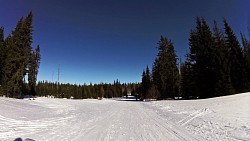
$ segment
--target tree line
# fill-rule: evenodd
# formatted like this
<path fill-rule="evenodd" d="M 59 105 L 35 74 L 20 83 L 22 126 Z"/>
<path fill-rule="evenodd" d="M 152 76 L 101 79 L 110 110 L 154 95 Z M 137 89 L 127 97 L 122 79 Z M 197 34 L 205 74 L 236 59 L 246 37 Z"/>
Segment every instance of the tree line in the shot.
<path fill-rule="evenodd" d="M 32 47 L 32 34 L 33 30 L 32 23 L 32 18 L 33 16 L 31 11 L 26 18 L 22 17 L 18 22 L 15 28 L 11 33 L 11 34 L 4 38 L 4 27 L 0 27 L 0 95 L 4 95 L 8 97 L 14 97 L 16 98 L 21 97 L 25 94 L 36 95 L 36 85 L 38 70 L 40 63 L 40 48 L 38 45 L 34 50 Z"/>
<path fill-rule="evenodd" d="M 141 94 L 143 98 L 172 99 L 176 97 L 181 97 L 185 99 L 202 98 L 207 98 L 227 95 L 249 91 L 250 89 L 250 41 L 241 33 L 241 43 L 237 37 L 225 18 L 223 21 L 224 28 L 219 28 L 216 21 L 214 22 L 212 30 L 203 17 L 196 17 L 196 28 L 191 30 L 189 38 L 189 51 L 186 55 L 186 59 L 184 62 L 178 61 L 172 41 L 167 38 L 162 36 L 158 44 L 158 53 L 152 66 L 151 73 L 148 67 L 142 72 Z"/>
<path fill-rule="evenodd" d="M 125 83 L 121 84 L 117 79 L 114 83 L 106 83 L 94 84 L 90 83 L 89 85 L 85 84 L 84 85 L 70 84 L 63 84 L 55 82 L 41 81 L 39 81 L 36 88 L 37 94 L 37 96 L 51 96 L 59 98 L 72 98 L 77 99 L 96 98 L 94 99 L 101 98 L 111 98 L 125 96 L 128 94 L 135 95 L 139 88 L 140 84 L 138 83 Z"/>

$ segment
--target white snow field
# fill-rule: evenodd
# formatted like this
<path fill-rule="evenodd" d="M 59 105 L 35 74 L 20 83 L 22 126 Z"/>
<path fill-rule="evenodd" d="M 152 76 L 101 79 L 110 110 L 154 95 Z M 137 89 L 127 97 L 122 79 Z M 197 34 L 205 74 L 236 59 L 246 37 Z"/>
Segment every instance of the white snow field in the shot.
<path fill-rule="evenodd" d="M 240 94 L 216 98 L 197 100 L 181 100 L 177 101 L 171 100 L 144 102 L 111 100 L 111 99 L 96 100 L 92 99 L 80 100 L 40 98 L 36 98 L 36 100 L 25 100 L 5 98 L 0 98 L 0 141 L 78 141 L 149 141 L 196 141 L 209 140 L 213 141 L 217 140 L 236 141 L 250 141 L 250 93 Z"/>

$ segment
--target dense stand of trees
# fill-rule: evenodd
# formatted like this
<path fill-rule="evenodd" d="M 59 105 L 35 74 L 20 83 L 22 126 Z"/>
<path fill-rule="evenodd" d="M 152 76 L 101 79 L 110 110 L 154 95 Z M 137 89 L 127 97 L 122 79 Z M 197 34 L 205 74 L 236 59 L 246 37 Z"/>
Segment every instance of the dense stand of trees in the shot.
<path fill-rule="evenodd" d="M 223 21 L 224 29 L 219 28 L 215 20 L 212 31 L 203 17 L 197 17 L 196 22 L 196 28 L 191 30 L 189 41 L 189 52 L 186 56 L 186 60 L 180 64 L 177 64 L 177 57 L 174 48 L 173 43 L 165 37 L 161 37 L 158 49 L 158 54 L 153 64 L 151 75 L 148 70 L 143 72 L 142 83 L 141 87 L 143 98 L 152 98 L 156 97 L 159 99 L 167 99 L 181 96 L 186 99 L 195 98 L 207 98 L 232 94 L 236 93 L 245 92 L 250 90 L 250 41 L 241 33 L 241 44 L 232 29 L 225 19 Z M 148 95 L 153 93 L 155 95 Z"/>
<path fill-rule="evenodd" d="M 10 35 L 8 35 L 5 39 L 4 34 L 4 29 L 2 26 L 0 29 L 0 95 L 5 95 L 9 97 L 20 97 L 25 94 L 35 95 L 36 93 L 35 89 L 38 71 L 39 66 L 40 62 L 40 50 L 38 45 L 33 51 L 32 44 L 32 18 L 33 16 L 31 11 L 27 17 L 23 18 L 23 17 L 19 20 L 15 28 Z"/>
<path fill-rule="evenodd" d="M 101 83 L 99 84 L 91 84 L 87 85 L 87 84 L 82 85 L 70 84 L 63 84 L 53 83 L 45 81 L 39 81 L 36 88 L 37 94 L 39 96 L 53 96 L 59 98 L 69 98 L 74 97 L 75 99 L 96 98 L 101 97 L 107 98 L 111 98 L 125 96 L 129 93 L 133 94 L 131 95 L 136 95 L 140 85 L 139 83 L 134 83 L 122 84 L 117 80 L 112 84 Z"/>
<path fill-rule="evenodd" d="M 165 37 L 161 36 L 160 40 L 158 44 L 158 53 L 156 58 L 153 64 L 152 70 L 152 74 L 151 75 L 149 69 L 147 66 L 146 71 L 147 72 L 143 71 L 142 80 L 141 91 L 139 93 L 141 92 L 142 98 L 148 98 L 165 99 L 174 97 L 178 95 L 179 93 L 179 83 L 180 77 L 177 62 L 177 57 L 174 48 L 173 44 L 170 40 Z"/>

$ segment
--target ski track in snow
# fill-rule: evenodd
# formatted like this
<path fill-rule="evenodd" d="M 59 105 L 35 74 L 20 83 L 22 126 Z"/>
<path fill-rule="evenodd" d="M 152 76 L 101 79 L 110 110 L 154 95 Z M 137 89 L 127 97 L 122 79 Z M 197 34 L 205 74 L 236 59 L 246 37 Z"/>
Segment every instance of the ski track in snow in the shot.
<path fill-rule="evenodd" d="M 208 99 L 198 100 L 171 101 L 157 101 L 152 104 L 157 110 L 156 111 L 158 114 L 164 117 L 168 120 L 173 121 L 178 124 L 185 128 L 192 133 L 203 137 L 207 140 L 215 140 L 246 141 L 250 141 L 250 93 L 244 93 L 240 94 L 222 97 Z"/>
<path fill-rule="evenodd" d="M 184 141 L 221 140 L 250 141 L 250 93 L 246 93 L 231 96 L 200 100 L 178 101 L 158 101 L 146 102 L 120 101 L 108 99 L 100 100 L 89 99 L 83 100 L 54 99 L 44 98 L 38 98 L 35 100 L 24 100 L 5 98 L 0 98 L 0 141 L 13 141 L 18 138 L 29 140 L 30 139 L 37 141 L 66 141 L 70 140 L 75 141 L 117 141 L 143 141 L 148 140 L 153 141 L 157 141 L 161 140 L 166 141 Z"/>

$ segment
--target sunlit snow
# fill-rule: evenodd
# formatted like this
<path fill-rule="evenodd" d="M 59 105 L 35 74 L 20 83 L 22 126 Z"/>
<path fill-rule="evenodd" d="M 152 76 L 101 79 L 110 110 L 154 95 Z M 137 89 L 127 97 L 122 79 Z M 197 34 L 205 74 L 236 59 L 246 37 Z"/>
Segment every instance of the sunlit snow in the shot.
<path fill-rule="evenodd" d="M 108 141 L 117 140 L 121 141 L 160 140 L 168 141 L 178 140 L 185 140 L 189 141 L 198 140 L 236 140 L 250 140 L 250 93 L 240 94 L 216 98 L 197 100 L 171 100 L 144 102 L 130 100 L 108 99 L 99 100 L 91 99 L 79 100 L 43 98 L 37 98 L 34 100 L 26 100 L 6 98 L 0 98 L 0 140 L 7 141 L 40 141 L 66 141 L 70 140 L 81 141 Z"/>

